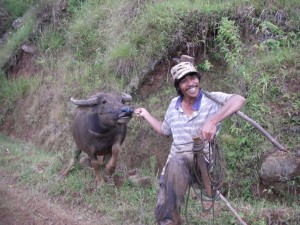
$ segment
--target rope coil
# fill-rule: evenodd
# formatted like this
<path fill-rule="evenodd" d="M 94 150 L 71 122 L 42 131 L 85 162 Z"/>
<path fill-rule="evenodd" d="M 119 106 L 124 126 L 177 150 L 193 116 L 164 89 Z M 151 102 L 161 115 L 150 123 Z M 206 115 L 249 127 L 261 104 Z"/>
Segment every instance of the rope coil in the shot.
<path fill-rule="evenodd" d="M 224 182 L 226 166 L 225 163 L 224 155 L 222 150 L 219 146 L 217 141 L 216 139 L 209 143 L 209 149 L 208 154 L 205 154 L 204 149 L 204 141 L 203 144 L 194 144 L 193 148 L 194 156 L 193 168 L 194 176 L 194 182 L 192 183 L 200 184 L 200 189 L 208 198 L 207 193 L 203 185 L 202 175 L 201 174 L 199 162 L 199 157 L 204 157 L 205 159 L 207 169 L 210 180 L 211 188 L 212 191 L 215 192 L 221 188 Z M 216 196 L 212 196 L 213 199 Z"/>
<path fill-rule="evenodd" d="M 209 143 L 208 153 L 207 154 L 204 152 L 205 146 L 205 142 L 198 143 L 194 142 L 193 149 L 194 154 L 192 170 L 193 170 L 192 183 L 188 189 L 188 193 L 187 200 L 189 197 L 191 187 L 192 187 L 197 198 L 200 199 L 202 205 L 203 211 L 208 211 L 213 209 L 213 216 L 214 214 L 214 201 L 219 198 L 219 191 L 222 186 L 224 182 L 226 166 L 223 152 L 221 148 L 220 148 L 216 139 Z M 200 163 L 204 164 L 206 168 L 208 176 L 210 190 L 206 190 L 205 185 L 203 178 L 204 174 L 201 173 L 201 166 L 203 171 L 203 167 Z M 211 201 L 212 203 L 210 207 L 206 209 L 204 206 L 204 201 Z M 186 222 L 187 220 L 187 210 L 188 200 L 186 203 Z M 200 189 L 197 193 L 196 189 Z M 211 197 L 209 194 L 207 193 L 211 193 Z"/>

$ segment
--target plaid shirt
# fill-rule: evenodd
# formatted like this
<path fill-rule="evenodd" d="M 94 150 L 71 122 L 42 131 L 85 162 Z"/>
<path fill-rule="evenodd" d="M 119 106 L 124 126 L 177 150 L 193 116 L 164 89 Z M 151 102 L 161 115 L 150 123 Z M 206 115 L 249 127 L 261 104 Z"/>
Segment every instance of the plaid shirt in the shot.
<path fill-rule="evenodd" d="M 173 141 L 171 147 L 170 153 L 168 158 L 174 154 L 178 154 L 185 153 L 190 154 L 192 153 L 193 141 L 192 137 L 200 134 L 200 131 L 207 119 L 216 113 L 222 106 L 208 98 L 200 91 L 200 92 L 193 107 L 195 111 L 189 116 L 184 113 L 181 104 L 182 98 L 178 96 L 172 99 L 170 104 L 167 110 L 164 120 L 162 124 L 162 130 L 164 134 L 173 137 Z M 228 94 L 220 92 L 211 92 L 210 94 L 222 102 L 226 102 L 234 94 Z M 208 152 L 208 143 L 207 143 L 204 151 Z M 217 131 L 220 128 L 220 124 L 217 125 Z"/>

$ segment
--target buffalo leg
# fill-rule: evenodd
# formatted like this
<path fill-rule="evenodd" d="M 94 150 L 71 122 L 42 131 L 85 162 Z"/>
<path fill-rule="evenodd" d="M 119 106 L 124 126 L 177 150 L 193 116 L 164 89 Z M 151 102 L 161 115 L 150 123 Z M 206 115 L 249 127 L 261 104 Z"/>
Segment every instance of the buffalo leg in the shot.
<path fill-rule="evenodd" d="M 64 179 L 74 167 L 75 164 L 77 159 L 81 152 L 82 151 L 77 148 L 74 148 L 73 153 L 72 151 L 72 156 L 69 162 L 67 167 L 64 171 L 59 177 L 58 180 Z"/>
<path fill-rule="evenodd" d="M 118 156 L 120 149 L 120 144 L 117 143 L 112 146 L 112 152 L 111 157 L 105 169 L 107 174 L 112 175 L 114 173 L 116 166 L 116 164 Z"/>
<path fill-rule="evenodd" d="M 105 182 L 104 181 L 104 180 L 99 170 L 100 166 L 101 164 L 102 166 L 102 162 L 96 157 L 97 158 L 92 158 L 91 161 L 91 165 L 93 168 L 95 172 L 96 178 L 96 183 L 97 187 Z"/>

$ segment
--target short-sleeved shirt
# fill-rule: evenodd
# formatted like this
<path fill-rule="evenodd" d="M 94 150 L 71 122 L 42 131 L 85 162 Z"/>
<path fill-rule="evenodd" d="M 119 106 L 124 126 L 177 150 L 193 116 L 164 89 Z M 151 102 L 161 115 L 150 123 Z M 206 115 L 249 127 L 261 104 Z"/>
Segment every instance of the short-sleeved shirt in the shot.
<path fill-rule="evenodd" d="M 193 106 L 194 112 L 190 115 L 186 115 L 183 111 L 181 106 L 182 98 L 178 96 L 172 99 L 170 104 L 165 115 L 164 120 L 162 124 L 162 131 L 165 135 L 172 136 L 173 140 L 170 151 L 169 158 L 174 154 L 191 154 L 193 145 L 193 137 L 199 135 L 202 128 L 207 119 L 216 113 L 222 106 L 207 97 L 200 91 Z M 228 94 L 221 92 L 211 92 L 210 94 L 217 99 L 222 102 L 226 102 L 234 94 Z M 207 152 L 208 150 L 208 143 L 207 143 L 204 151 Z M 217 131 L 220 128 L 220 124 L 217 125 Z"/>

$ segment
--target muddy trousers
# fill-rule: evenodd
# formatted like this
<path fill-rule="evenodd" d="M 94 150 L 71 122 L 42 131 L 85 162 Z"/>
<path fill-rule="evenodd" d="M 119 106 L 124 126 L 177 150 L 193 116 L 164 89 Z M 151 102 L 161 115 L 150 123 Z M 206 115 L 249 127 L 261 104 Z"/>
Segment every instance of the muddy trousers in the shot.
<path fill-rule="evenodd" d="M 170 158 L 165 168 L 165 173 L 161 176 L 160 183 L 160 188 L 159 188 L 157 204 L 155 212 L 156 220 L 159 225 L 181 225 L 181 220 L 180 213 L 181 207 L 184 202 L 184 198 L 187 190 L 192 181 L 192 159 L 185 156 L 175 156 Z"/>

